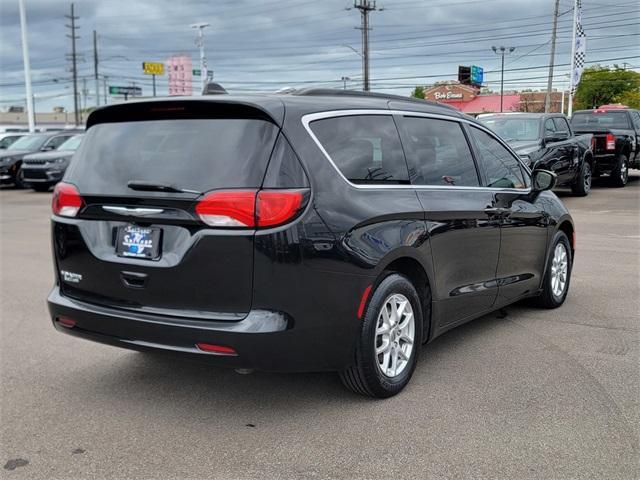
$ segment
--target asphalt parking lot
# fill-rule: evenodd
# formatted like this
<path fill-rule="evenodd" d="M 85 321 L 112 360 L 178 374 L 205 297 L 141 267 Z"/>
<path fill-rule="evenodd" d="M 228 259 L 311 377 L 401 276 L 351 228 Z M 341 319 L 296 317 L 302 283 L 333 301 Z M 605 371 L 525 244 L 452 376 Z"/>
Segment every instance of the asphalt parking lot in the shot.
<path fill-rule="evenodd" d="M 120 478 L 264 478 L 435 478 L 558 479 L 562 478 L 631 479 L 640 478 L 640 173 L 634 170 L 626 189 L 610 189 L 600 181 L 587 199 L 560 193 L 575 218 L 577 230 L 577 255 L 568 302 L 560 310 L 546 311 L 522 304 L 508 308 L 506 317 L 496 312 L 448 333 L 425 348 L 410 386 L 401 395 L 385 401 L 365 400 L 346 391 L 334 374 L 281 375 L 258 373 L 247 376 L 205 365 L 107 347 L 59 334 L 50 325 L 45 300 L 53 281 L 49 239 L 49 194 L 9 188 L 0 189 L 0 300 L 2 479 Z"/>

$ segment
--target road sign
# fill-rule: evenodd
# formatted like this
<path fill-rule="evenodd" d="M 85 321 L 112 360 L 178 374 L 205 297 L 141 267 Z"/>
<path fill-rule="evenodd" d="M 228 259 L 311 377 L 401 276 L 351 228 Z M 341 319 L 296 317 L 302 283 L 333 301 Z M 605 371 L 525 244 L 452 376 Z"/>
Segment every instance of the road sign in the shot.
<path fill-rule="evenodd" d="M 473 65 L 471 66 L 470 79 L 472 84 L 479 86 L 481 86 L 483 82 L 483 68 L 478 66 Z"/>
<path fill-rule="evenodd" d="M 199 69 L 193 69 L 192 71 L 192 75 L 195 76 L 201 76 L 201 70 Z"/>
<path fill-rule="evenodd" d="M 142 90 L 140 87 L 120 86 L 109 86 L 109 94 L 112 95 L 136 96 L 142 96 Z"/>
<path fill-rule="evenodd" d="M 143 62 L 142 65 L 144 74 L 151 75 L 164 75 L 164 64 L 159 62 Z"/>

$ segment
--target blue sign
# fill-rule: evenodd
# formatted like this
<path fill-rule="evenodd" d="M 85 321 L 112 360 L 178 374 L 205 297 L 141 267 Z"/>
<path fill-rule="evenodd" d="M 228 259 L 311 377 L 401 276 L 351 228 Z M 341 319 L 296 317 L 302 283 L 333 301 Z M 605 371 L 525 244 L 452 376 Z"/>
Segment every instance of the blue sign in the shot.
<path fill-rule="evenodd" d="M 473 65 L 471 67 L 471 83 L 475 85 L 480 86 L 483 82 L 483 69 L 484 68 Z"/>

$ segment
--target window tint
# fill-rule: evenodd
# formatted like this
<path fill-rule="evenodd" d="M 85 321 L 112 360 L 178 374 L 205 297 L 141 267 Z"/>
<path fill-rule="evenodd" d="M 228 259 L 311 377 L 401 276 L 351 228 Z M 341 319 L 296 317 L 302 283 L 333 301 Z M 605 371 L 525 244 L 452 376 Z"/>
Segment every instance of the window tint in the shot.
<path fill-rule="evenodd" d="M 640 131 L 640 114 L 638 111 L 634 111 L 632 112 L 631 113 L 633 122 L 636 130 Z"/>
<path fill-rule="evenodd" d="M 577 112 L 571 117 L 571 124 L 574 129 L 612 128 L 627 129 L 629 128 L 629 124 L 626 111 L 604 110 L 595 110 L 591 111 Z"/>
<path fill-rule="evenodd" d="M 329 118 L 315 121 L 310 124 L 311 129 L 336 166 L 350 182 L 364 184 L 376 184 L 381 183 L 404 184 L 409 183 L 407 167 L 399 137 L 393 119 L 390 115 L 359 115 Z"/>
<path fill-rule="evenodd" d="M 526 181 L 518 160 L 499 142 L 487 133 L 475 127 L 471 127 L 471 132 L 479 154 L 480 159 L 487 177 L 487 186 L 499 188 L 524 188 L 529 184 Z"/>
<path fill-rule="evenodd" d="M 476 167 L 466 138 L 459 123 L 451 121 L 419 117 L 404 117 L 402 121 L 405 137 L 405 146 L 409 159 L 411 183 L 417 185 L 434 185 L 479 186 L 479 182 Z"/>
<path fill-rule="evenodd" d="M 550 118 L 545 121 L 544 126 L 544 137 L 550 136 L 554 135 L 556 131 L 556 127 L 553 121 L 554 120 Z"/>
<path fill-rule="evenodd" d="M 554 117 L 555 127 L 556 125 L 556 130 L 559 132 L 569 133 L 569 127 L 567 122 L 565 118 L 559 117 Z"/>
<path fill-rule="evenodd" d="M 230 188 L 258 188 L 262 183 L 269 158 L 277 138 L 278 128 L 269 121 L 239 118 L 181 119 L 150 120 L 96 124 L 90 127 L 84 137 L 69 170 L 66 178 L 77 186 L 82 193 L 93 194 L 162 196 L 162 193 L 134 191 L 127 187 L 128 181 L 137 180 L 175 185 L 181 188 L 205 192 L 213 189 Z"/>
<path fill-rule="evenodd" d="M 71 136 L 56 136 L 49 140 L 45 145 L 47 147 L 52 147 L 56 149 L 62 144 L 66 142 Z"/>

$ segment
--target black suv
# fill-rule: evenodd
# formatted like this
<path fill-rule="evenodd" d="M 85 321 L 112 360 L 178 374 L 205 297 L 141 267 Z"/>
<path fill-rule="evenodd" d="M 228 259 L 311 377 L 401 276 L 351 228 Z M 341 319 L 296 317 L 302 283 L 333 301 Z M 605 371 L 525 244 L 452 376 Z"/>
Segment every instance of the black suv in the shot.
<path fill-rule="evenodd" d="M 366 396 L 389 397 L 409 383 L 422 344 L 460 324 L 526 297 L 536 297 L 545 308 L 560 307 L 567 295 L 574 252 L 574 226 L 568 212 L 552 191 L 555 174 L 541 170 L 531 173 L 509 147 L 482 124 L 446 106 L 401 97 L 311 90 L 272 96 L 219 96 L 132 102 L 104 107 L 91 113 L 83 141 L 53 198 L 52 237 L 57 282 L 47 301 L 55 328 L 68 334 L 123 347 L 189 354 L 235 368 L 277 371 L 338 371 L 347 387 Z"/>

